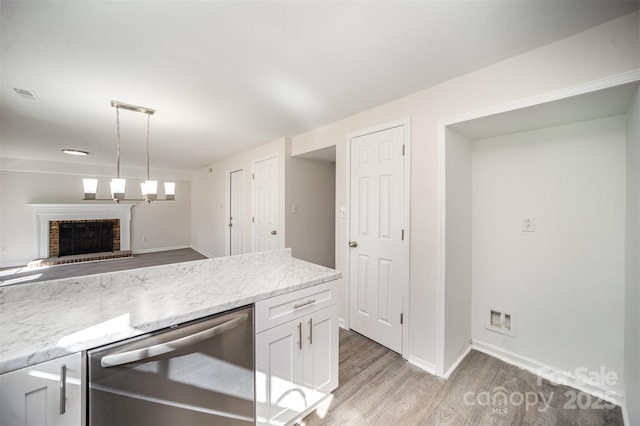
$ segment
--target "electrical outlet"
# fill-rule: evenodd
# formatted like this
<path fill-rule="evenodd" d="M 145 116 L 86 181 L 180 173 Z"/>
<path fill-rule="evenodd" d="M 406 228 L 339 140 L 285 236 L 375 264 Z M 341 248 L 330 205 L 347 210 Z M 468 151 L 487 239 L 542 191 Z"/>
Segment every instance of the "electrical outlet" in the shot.
<path fill-rule="evenodd" d="M 522 220 L 522 232 L 535 232 L 535 218 L 533 217 L 523 217 Z"/>
<path fill-rule="evenodd" d="M 295 204 L 294 203 L 291 207 L 291 213 L 293 214 L 297 214 L 298 210 L 298 206 Z"/>
<path fill-rule="evenodd" d="M 347 214 L 347 211 L 345 206 L 340 206 L 338 210 L 337 215 L 340 218 L 346 218 Z"/>

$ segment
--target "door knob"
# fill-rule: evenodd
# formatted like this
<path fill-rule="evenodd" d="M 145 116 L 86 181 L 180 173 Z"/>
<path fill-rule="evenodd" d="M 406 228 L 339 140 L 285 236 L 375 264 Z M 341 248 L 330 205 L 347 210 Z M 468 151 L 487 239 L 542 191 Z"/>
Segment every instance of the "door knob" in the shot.
<path fill-rule="evenodd" d="M 271 233 L 271 235 L 277 235 L 277 231 L 276 230 L 272 230 Z"/>
<path fill-rule="evenodd" d="M 349 247 L 353 248 L 357 247 L 358 244 L 357 241 L 349 241 Z"/>

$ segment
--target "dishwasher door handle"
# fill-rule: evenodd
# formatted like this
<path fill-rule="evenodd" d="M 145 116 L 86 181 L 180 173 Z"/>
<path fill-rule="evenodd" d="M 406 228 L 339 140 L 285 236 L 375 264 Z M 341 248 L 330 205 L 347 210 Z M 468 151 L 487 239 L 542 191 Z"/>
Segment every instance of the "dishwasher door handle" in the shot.
<path fill-rule="evenodd" d="M 105 356 L 101 359 L 101 366 L 105 368 L 119 366 L 140 361 L 172 352 L 191 346 L 212 338 L 236 327 L 248 319 L 248 313 L 225 322 L 209 329 L 171 341 L 125 352 L 112 354 Z"/>

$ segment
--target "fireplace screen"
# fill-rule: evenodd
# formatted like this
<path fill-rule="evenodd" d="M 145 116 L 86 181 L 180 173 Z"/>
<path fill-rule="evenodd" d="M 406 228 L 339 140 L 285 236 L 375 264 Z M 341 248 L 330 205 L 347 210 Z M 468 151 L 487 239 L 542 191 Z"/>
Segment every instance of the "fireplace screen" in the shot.
<path fill-rule="evenodd" d="M 79 222 L 59 222 L 59 251 L 58 256 L 62 256 L 113 251 L 113 229 L 114 225 L 113 221 L 83 221 Z"/>

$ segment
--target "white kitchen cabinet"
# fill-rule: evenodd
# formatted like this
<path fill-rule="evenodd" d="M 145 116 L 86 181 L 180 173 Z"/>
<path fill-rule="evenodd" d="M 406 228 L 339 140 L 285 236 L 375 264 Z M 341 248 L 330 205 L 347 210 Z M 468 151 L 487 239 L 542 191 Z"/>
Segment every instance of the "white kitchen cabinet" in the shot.
<path fill-rule="evenodd" d="M 288 423 L 309 411 L 321 400 L 338 386 L 338 325 L 335 283 L 329 283 L 322 288 L 292 293 L 257 303 L 256 309 L 278 306 L 299 306 L 298 314 L 287 313 L 288 321 L 262 331 L 256 334 L 256 418 L 258 424 L 283 425 Z M 333 293 L 330 302 L 312 295 L 323 294 L 323 289 Z M 262 329 L 257 321 L 256 329 Z M 316 302 L 323 307 L 313 306 Z M 299 302 L 291 304 L 292 299 Z"/>
<path fill-rule="evenodd" d="M 24 426 L 28 425 L 47 426 L 78 426 L 82 424 L 81 370 L 81 354 L 78 353 L 0 375 L 0 424 L 4 426 Z"/>
<path fill-rule="evenodd" d="M 337 304 L 321 310 L 302 319 L 303 335 L 303 365 L 303 382 L 310 393 L 309 396 L 310 404 L 314 404 L 336 388 L 338 384 L 338 325 Z"/>
<path fill-rule="evenodd" d="M 306 393 L 303 387 L 303 351 L 299 349 L 299 338 L 300 322 L 291 321 L 256 335 L 255 345 L 256 349 L 256 420 L 258 424 L 268 424 L 279 425 L 284 424 L 291 419 L 306 407 Z"/>

